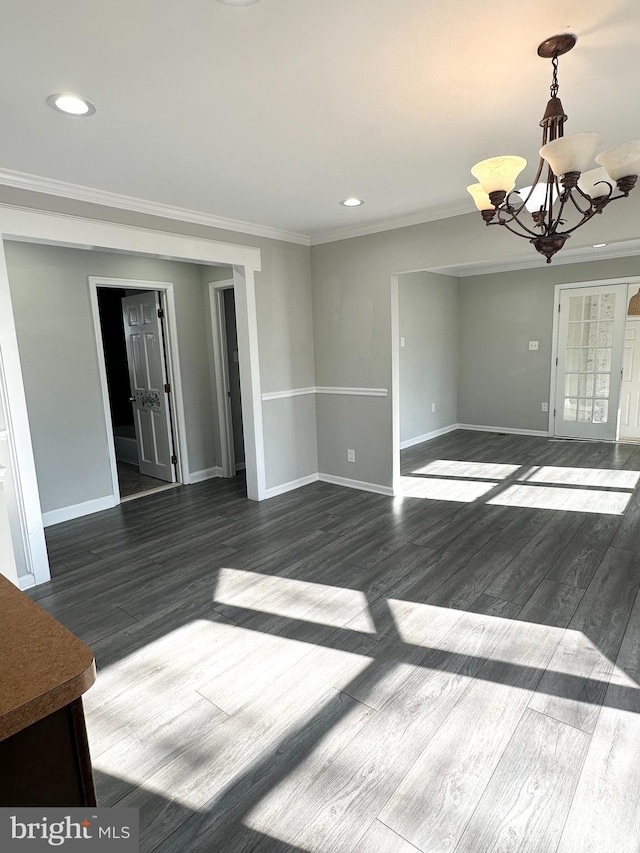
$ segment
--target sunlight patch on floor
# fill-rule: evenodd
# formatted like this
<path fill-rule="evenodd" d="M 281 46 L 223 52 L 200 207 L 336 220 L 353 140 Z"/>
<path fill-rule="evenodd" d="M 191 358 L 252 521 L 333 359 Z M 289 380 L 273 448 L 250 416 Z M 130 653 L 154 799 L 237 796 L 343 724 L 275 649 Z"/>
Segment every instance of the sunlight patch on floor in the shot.
<path fill-rule="evenodd" d="M 603 488 L 626 489 L 635 490 L 640 480 L 640 472 L 633 470 L 603 469 L 595 469 L 576 467 L 541 466 L 533 468 L 518 479 L 547 484 L 583 486 L 590 486 Z"/>
<path fill-rule="evenodd" d="M 361 591 L 348 588 L 291 579 L 278 576 L 266 575 L 233 568 L 222 568 L 219 573 L 215 599 L 219 603 L 255 610 L 283 617 L 338 627 L 349 622 L 351 630 L 375 633 L 375 625 L 367 609 L 367 599 Z"/>
<path fill-rule="evenodd" d="M 401 481 L 403 496 L 433 500 L 452 501 L 463 503 L 470 503 L 478 500 L 498 486 L 497 482 L 484 482 L 469 480 L 441 479 L 429 477 L 408 477 L 402 476 Z"/>
<path fill-rule="evenodd" d="M 619 515 L 624 514 L 631 498 L 631 493 L 581 488 L 565 488 L 557 486 L 531 486 L 516 484 L 507 488 L 501 493 L 489 499 L 488 503 L 494 505 L 579 512 Z"/>
<path fill-rule="evenodd" d="M 453 477 L 486 479 L 495 480 L 504 480 L 513 475 L 520 469 L 520 465 L 454 460 L 435 460 L 427 465 L 413 470 L 411 474 L 419 474 L 440 477 L 448 476 Z"/>

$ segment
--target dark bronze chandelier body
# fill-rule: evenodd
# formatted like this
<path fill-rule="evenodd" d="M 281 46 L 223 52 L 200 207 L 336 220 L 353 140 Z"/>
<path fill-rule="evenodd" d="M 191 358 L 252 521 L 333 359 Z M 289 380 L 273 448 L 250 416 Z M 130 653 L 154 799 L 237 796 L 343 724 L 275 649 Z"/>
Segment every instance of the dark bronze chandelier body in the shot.
<path fill-rule="evenodd" d="M 536 174 L 531 186 L 526 192 L 514 190 L 515 177 L 527 163 L 522 158 L 508 157 L 483 161 L 472 168 L 472 173 L 482 182 L 469 188 L 486 224 L 502 226 L 515 235 L 529 240 L 538 252 L 545 256 L 548 264 L 574 232 L 597 214 L 601 214 L 608 204 L 629 195 L 636 183 L 639 164 L 628 156 L 626 161 L 633 172 L 612 179 L 602 168 L 602 179 L 589 186 L 590 194 L 580 185 L 581 171 L 569 169 L 557 176 L 543 155 L 549 151 L 545 146 L 564 137 L 564 127 L 567 117 L 558 95 L 558 57 L 572 49 L 577 41 L 573 34 L 562 34 L 548 39 L 538 47 L 538 55 L 552 60 L 553 71 L 550 92 L 551 96 L 540 124 L 543 130 L 541 154 Z M 483 180 L 482 167 L 498 169 L 502 160 L 519 160 L 523 164 L 503 180 L 503 188 L 486 190 L 487 182 Z M 617 171 L 627 168 L 619 163 L 620 153 L 625 146 L 601 154 L 603 165 L 611 161 L 609 155 L 616 156 Z M 566 140 L 582 137 L 601 137 L 597 134 L 578 134 Z M 640 143 L 627 143 L 627 147 L 636 145 Z M 619 192 L 614 195 L 614 184 Z"/>

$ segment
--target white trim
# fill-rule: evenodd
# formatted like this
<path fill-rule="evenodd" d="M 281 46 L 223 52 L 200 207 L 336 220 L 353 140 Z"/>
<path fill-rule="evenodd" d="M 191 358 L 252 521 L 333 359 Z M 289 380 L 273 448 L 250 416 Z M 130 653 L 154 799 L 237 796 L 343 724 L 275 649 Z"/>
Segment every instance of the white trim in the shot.
<path fill-rule="evenodd" d="M 403 491 L 401 472 L 400 441 L 401 431 L 400 396 L 400 356 L 399 352 L 400 346 L 400 279 L 399 274 L 392 274 L 390 278 L 390 308 L 391 340 L 391 397 L 392 419 L 392 442 L 391 446 L 392 466 L 392 478 L 393 492 L 395 496 L 402 495 Z"/>
<path fill-rule="evenodd" d="M 116 250 L 128 254 L 144 255 L 170 260 L 174 259 L 201 264 L 220 264 L 245 266 L 255 271 L 261 270 L 261 254 L 258 248 L 238 243 L 227 243 L 168 232 L 61 214 L 9 206 L 0 204 L 0 233 L 3 240 L 14 240 L 49 245 L 67 246 L 73 248 Z"/>
<path fill-rule="evenodd" d="M 26 575 L 18 576 L 18 585 L 20 590 L 25 591 L 36 586 L 36 581 L 32 574 L 28 574 Z"/>
<path fill-rule="evenodd" d="M 246 474 L 247 496 L 251 499 L 259 501 L 264 500 L 266 488 L 266 468 L 264 444 L 263 416 L 261 398 L 261 382 L 254 269 L 236 265 L 233 269 L 237 338 L 238 346 Z"/>
<path fill-rule="evenodd" d="M 190 475 L 190 480 L 191 484 L 199 483 L 210 479 L 224 477 L 223 468 L 219 466 L 209 468 L 191 472 Z"/>
<path fill-rule="evenodd" d="M 400 450 L 405 449 L 446 434 L 460 428 L 460 424 L 453 424 L 448 426 L 447 426 L 413 438 L 400 442 Z"/>
<path fill-rule="evenodd" d="M 174 427 L 178 461 L 176 474 L 178 483 L 190 483 L 189 475 L 188 452 L 186 442 L 186 428 L 176 325 L 177 320 L 176 315 L 173 283 L 156 281 L 89 276 L 88 282 L 99 371 L 102 398 L 105 417 L 105 425 L 111 470 L 113 494 L 116 503 L 120 502 L 120 494 L 114 436 L 112 427 L 104 348 L 101 331 L 98 297 L 98 287 L 152 291 L 160 292 L 166 319 L 166 360 L 167 380 L 170 384 L 172 392 L 169 396 L 172 423 Z M 169 440 L 172 449 L 173 438 L 170 434 Z"/>
<path fill-rule="evenodd" d="M 0 396 L 3 406 L 17 511 L 20 522 L 20 533 L 26 568 L 37 584 L 50 581 L 50 573 L 47 549 L 42 522 L 41 508 L 21 366 L 4 247 L 0 229 Z"/>
<path fill-rule="evenodd" d="M 359 490 L 380 494 L 387 496 L 394 496 L 394 489 L 390 486 L 384 486 L 380 484 L 375 484 L 328 474 L 319 473 L 318 478 L 320 481 L 336 485 Z"/>
<path fill-rule="evenodd" d="M 549 437 L 549 432 L 542 430 L 535 430 L 483 425 L 476 425 L 459 423 L 453 428 L 474 431 L 500 433 L 540 437 Z"/>
<path fill-rule="evenodd" d="M 42 521 L 45 528 L 60 523 L 112 508 L 117 506 L 117 501 L 112 494 L 100 498 L 46 512 L 42 514 Z"/>
<path fill-rule="evenodd" d="M 364 224 L 337 228 L 325 231 L 311 237 L 310 242 L 311 246 L 343 240 L 426 223 L 434 221 L 466 214 L 473 214 L 468 201 L 462 202 L 458 201 L 450 204 L 437 206 L 420 212 L 399 216 Z"/>
<path fill-rule="evenodd" d="M 1 430 L 0 431 L 0 441 L 8 441 L 8 431 L 5 429 Z"/>
<path fill-rule="evenodd" d="M 320 476 L 317 472 L 298 479 L 281 484 L 277 486 L 266 488 L 265 498 L 271 498 L 299 488 L 318 481 Z"/>
<path fill-rule="evenodd" d="M 220 433 L 220 443 L 223 477 L 229 478 L 235 476 L 235 452 L 231 419 L 229 407 L 229 381 L 228 372 L 226 330 L 224 319 L 224 290 L 233 289 L 235 281 L 231 280 L 210 282 L 208 286 L 213 352 L 213 370 L 215 378 L 218 422 Z M 238 359 L 242 358 L 238 351 Z"/>
<path fill-rule="evenodd" d="M 301 388 L 291 389 L 280 391 L 262 393 L 262 401 L 266 401 L 280 399 L 289 398 L 298 396 L 309 395 L 317 393 L 317 389 L 314 385 L 306 388 Z"/>
<path fill-rule="evenodd" d="M 384 388 L 350 387 L 324 386 L 316 386 L 316 393 L 320 394 L 337 395 L 380 397 L 387 397 L 388 393 L 388 389 Z"/>
<path fill-rule="evenodd" d="M 267 401 L 272 400 L 312 394 L 357 396 L 378 397 L 388 397 L 388 389 L 384 388 L 351 387 L 341 386 L 311 386 L 306 388 L 300 388 L 271 392 L 262 393 L 262 400 Z"/>
<path fill-rule="evenodd" d="M 199 211 L 195 211 L 162 203 L 133 197 L 7 169 L 0 169 L 0 184 L 17 188 L 125 210 L 237 232 L 308 246 L 311 240 L 308 235 L 268 226 L 231 219 Z"/>
<path fill-rule="evenodd" d="M 459 278 L 478 275 L 482 275 L 527 269 L 539 268 L 546 269 L 544 261 L 539 254 L 533 254 L 525 257 L 496 260 L 479 261 L 429 268 L 429 271 L 454 276 Z M 554 256 L 553 261 L 554 267 L 562 265 L 640 256 L 640 240 L 634 239 L 608 244 L 606 248 L 595 249 L 591 246 L 580 247 L 574 249 L 564 248 L 562 252 Z"/>

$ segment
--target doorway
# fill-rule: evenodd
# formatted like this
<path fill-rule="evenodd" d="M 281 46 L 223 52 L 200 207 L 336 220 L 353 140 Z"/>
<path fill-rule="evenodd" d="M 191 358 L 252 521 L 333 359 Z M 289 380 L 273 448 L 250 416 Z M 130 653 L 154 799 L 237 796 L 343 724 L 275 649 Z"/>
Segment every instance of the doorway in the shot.
<path fill-rule="evenodd" d="M 166 373 L 164 322 L 158 315 L 160 310 L 160 292 L 102 286 L 97 291 L 101 335 L 104 353 L 111 425 L 115 450 L 117 475 L 121 500 L 128 500 L 162 489 L 175 482 L 173 440 L 173 434 L 168 403 L 162 391 L 167 384 Z"/>
<path fill-rule="evenodd" d="M 218 411 L 221 439 L 223 477 L 234 477 L 238 471 L 245 470 L 245 456 L 240 373 L 240 362 L 237 332 L 234 284 L 232 280 L 213 282 L 209 284 L 211 317 L 213 340 L 215 376 L 216 380 Z"/>
<path fill-rule="evenodd" d="M 557 285 L 556 290 L 556 308 L 554 328 L 554 351 L 552 361 L 552 398 L 554 402 L 549 432 L 555 436 L 593 440 L 640 440 L 640 295 L 638 284 L 627 279 L 570 285 Z"/>
<path fill-rule="evenodd" d="M 169 320 L 166 295 L 168 285 L 162 283 L 99 279 L 90 277 L 90 286 L 105 414 L 109 432 L 108 439 L 115 497 L 120 503 L 176 486 L 180 483 L 175 392 L 180 384 L 172 381 L 171 356 L 167 324 Z"/>

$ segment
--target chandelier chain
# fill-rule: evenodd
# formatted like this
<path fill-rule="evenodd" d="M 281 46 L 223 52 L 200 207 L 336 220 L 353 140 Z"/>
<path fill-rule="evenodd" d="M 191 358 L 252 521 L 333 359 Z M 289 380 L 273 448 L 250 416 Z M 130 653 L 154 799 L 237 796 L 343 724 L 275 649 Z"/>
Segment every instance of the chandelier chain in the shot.
<path fill-rule="evenodd" d="M 556 97 L 559 90 L 558 75 L 558 53 L 554 52 L 552 59 L 553 72 L 552 83 L 550 89 L 550 93 L 552 97 Z"/>

